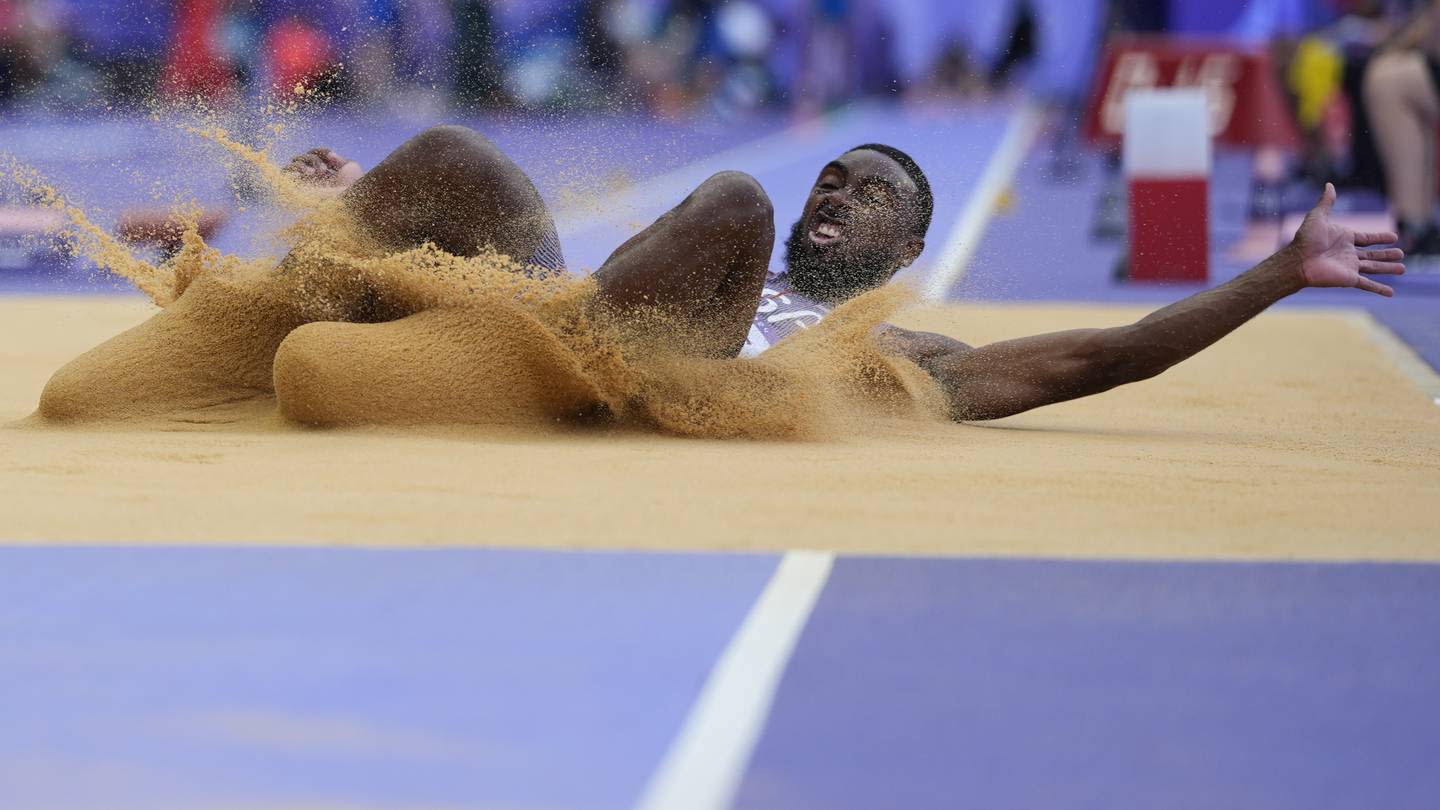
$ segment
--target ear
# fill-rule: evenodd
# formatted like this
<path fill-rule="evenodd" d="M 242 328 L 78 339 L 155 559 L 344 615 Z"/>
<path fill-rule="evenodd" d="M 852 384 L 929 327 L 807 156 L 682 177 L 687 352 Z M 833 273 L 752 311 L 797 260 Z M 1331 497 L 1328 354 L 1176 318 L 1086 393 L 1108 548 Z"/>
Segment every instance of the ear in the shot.
<path fill-rule="evenodd" d="M 892 273 L 909 266 L 913 263 L 924 250 L 925 244 L 924 239 L 913 239 L 905 243 L 900 252 L 898 265 Z"/>

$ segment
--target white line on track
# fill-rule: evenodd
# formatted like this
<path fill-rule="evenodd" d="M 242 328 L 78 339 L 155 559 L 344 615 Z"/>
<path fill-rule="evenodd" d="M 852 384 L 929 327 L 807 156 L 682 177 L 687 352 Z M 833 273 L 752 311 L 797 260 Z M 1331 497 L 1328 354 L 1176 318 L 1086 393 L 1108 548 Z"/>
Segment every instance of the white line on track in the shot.
<path fill-rule="evenodd" d="M 1435 405 L 1440 405 L 1440 375 L 1405 342 L 1367 311 L 1360 310 L 1346 313 L 1368 336 L 1375 343 L 1398 370 L 1418 387 Z"/>
<path fill-rule="evenodd" d="M 800 635 L 829 576 L 835 555 L 825 552 L 795 551 L 787 553 L 711 672 L 682 727 L 635 807 L 639 810 L 726 810 L 732 803 L 766 721 L 779 683 Z"/>
<path fill-rule="evenodd" d="M 924 301 L 937 304 L 964 276 L 996 209 L 1001 196 L 1010 186 L 1021 164 L 1038 134 L 1043 122 L 1043 112 L 1037 104 L 1026 101 L 1016 110 L 999 145 L 991 156 L 977 185 L 949 231 L 949 236 L 941 252 L 924 292 Z"/>

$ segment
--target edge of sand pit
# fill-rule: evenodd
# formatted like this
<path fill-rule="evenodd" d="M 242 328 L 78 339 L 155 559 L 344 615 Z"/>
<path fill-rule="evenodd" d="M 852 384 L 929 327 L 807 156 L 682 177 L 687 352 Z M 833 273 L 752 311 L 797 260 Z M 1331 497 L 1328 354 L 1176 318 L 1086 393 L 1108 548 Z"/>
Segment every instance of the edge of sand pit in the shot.
<path fill-rule="evenodd" d="M 1320 555 L 1315 553 L 1223 555 L 1179 552 L 1091 553 L 1083 552 L 1003 553 L 984 550 L 943 552 L 899 549 L 885 552 L 836 550 L 826 547 L 807 546 L 743 549 L 694 548 L 542 546 L 518 541 L 478 544 L 458 541 L 440 541 L 417 544 L 394 541 L 301 541 L 189 542 L 176 540 L 138 541 L 54 541 L 0 538 L 0 555 L 7 549 L 41 549 L 60 552 L 92 549 L 179 550 L 206 553 L 212 551 L 321 551 L 377 553 L 453 552 L 457 551 L 542 553 L 555 555 L 730 556 L 782 557 L 793 553 L 830 555 L 836 559 L 855 560 L 906 559 L 910 560 L 1066 563 L 1089 562 L 1146 565 L 1212 565 L 1440 566 L 1440 556 L 1378 555 Z"/>
<path fill-rule="evenodd" d="M 1365 310 L 1352 309 L 1341 312 L 1356 323 L 1397 369 L 1436 404 L 1440 407 L 1440 375 L 1405 341 L 1371 313 Z"/>

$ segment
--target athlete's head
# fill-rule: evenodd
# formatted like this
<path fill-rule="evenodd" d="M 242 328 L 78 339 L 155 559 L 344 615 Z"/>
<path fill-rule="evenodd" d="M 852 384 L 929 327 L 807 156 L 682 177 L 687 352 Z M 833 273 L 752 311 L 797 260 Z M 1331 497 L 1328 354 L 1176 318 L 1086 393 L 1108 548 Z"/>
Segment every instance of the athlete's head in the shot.
<path fill-rule="evenodd" d="M 912 158 L 894 147 L 868 143 L 850 150 L 822 168 L 807 200 L 801 217 L 793 226 L 784 250 L 791 284 L 797 291 L 834 304 L 887 282 L 900 269 L 911 264 L 922 251 L 933 211 L 933 196 L 927 178 Z"/>

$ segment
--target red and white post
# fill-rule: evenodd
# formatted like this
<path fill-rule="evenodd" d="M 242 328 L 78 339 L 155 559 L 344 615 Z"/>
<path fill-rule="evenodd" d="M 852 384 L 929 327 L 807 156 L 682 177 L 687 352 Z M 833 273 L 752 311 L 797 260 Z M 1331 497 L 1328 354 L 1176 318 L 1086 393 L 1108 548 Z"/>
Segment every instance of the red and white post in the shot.
<path fill-rule="evenodd" d="M 1132 90 L 1126 97 L 1123 160 L 1129 194 L 1129 279 L 1133 281 L 1170 281 L 1205 282 L 1208 277 L 1209 241 L 1208 212 L 1208 182 L 1211 169 L 1211 137 L 1207 93 L 1199 88 Z"/>

